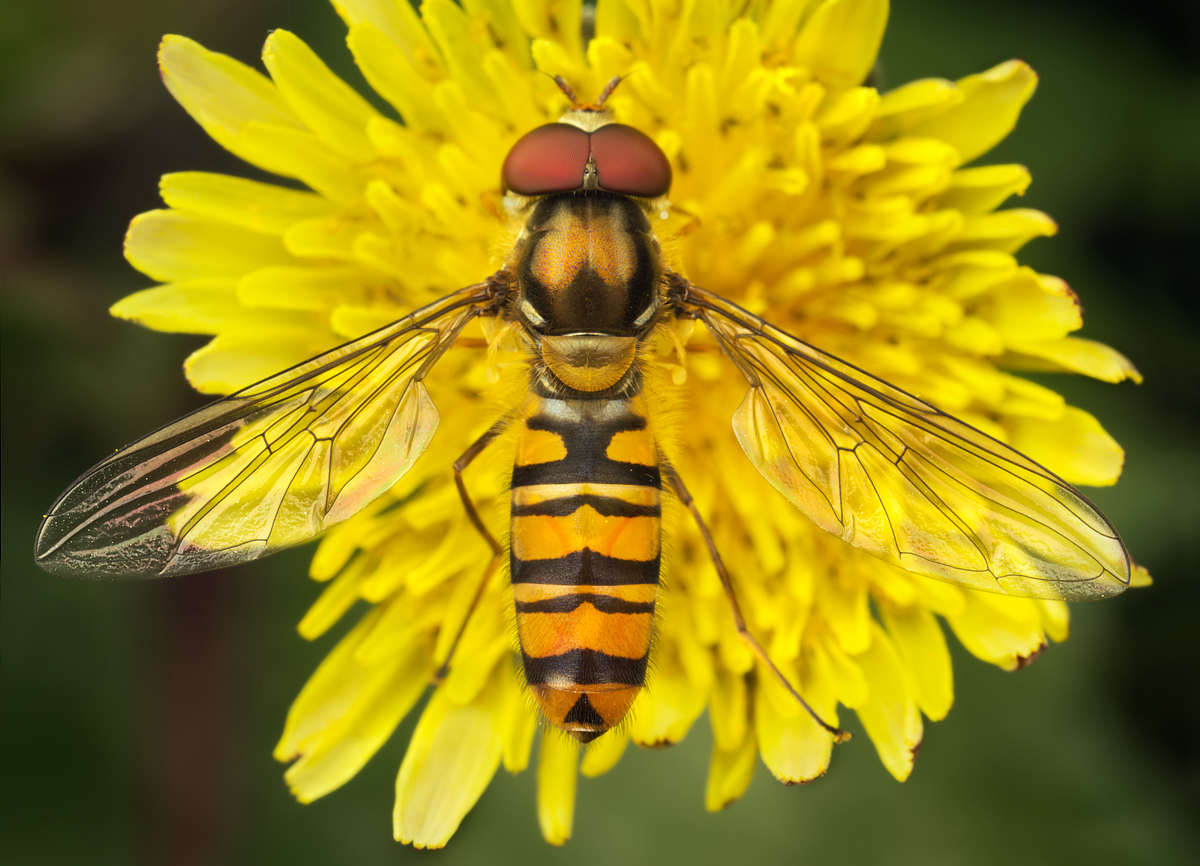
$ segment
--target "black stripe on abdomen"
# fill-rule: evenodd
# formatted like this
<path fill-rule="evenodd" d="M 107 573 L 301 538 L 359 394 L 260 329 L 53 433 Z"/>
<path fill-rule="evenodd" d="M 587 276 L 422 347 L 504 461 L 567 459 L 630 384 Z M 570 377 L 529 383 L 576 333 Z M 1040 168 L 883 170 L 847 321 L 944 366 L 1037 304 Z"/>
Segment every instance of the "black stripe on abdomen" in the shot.
<path fill-rule="evenodd" d="M 589 466 L 571 456 L 564 460 L 535 464 L 514 466 L 511 487 L 557 484 L 570 484 L 585 480 L 591 483 L 628 485 L 661 488 L 661 476 L 659 467 L 608 460 L 597 460 Z"/>
<path fill-rule="evenodd" d="M 583 649 L 574 649 L 559 655 L 544 657 L 534 657 L 522 652 L 525 675 L 528 685 L 554 685 L 564 683 L 576 685 L 621 684 L 640 687 L 645 681 L 648 654 L 638 659 L 633 659 L 610 655 L 597 650 Z"/>
<path fill-rule="evenodd" d="M 592 605 L 598 612 L 606 614 L 625 614 L 654 613 L 655 602 L 635 602 L 603 594 L 591 593 L 574 593 L 530 602 L 516 601 L 516 610 L 518 614 L 533 613 L 570 613 L 585 603 Z"/>
<path fill-rule="evenodd" d="M 554 559 L 522 560 L 513 555 L 510 559 L 512 584 L 528 583 L 532 584 L 596 586 L 614 586 L 658 583 L 660 566 L 659 557 L 644 561 L 620 559 L 599 554 L 588 547 Z"/>
<path fill-rule="evenodd" d="M 585 505 L 589 506 L 599 514 L 608 517 L 661 517 L 661 505 L 642 505 L 631 503 L 617 497 L 603 496 L 592 494 L 581 494 L 552 499 L 530 504 L 513 505 L 511 512 L 512 517 L 531 516 L 546 516 L 561 517 L 571 515 Z"/>

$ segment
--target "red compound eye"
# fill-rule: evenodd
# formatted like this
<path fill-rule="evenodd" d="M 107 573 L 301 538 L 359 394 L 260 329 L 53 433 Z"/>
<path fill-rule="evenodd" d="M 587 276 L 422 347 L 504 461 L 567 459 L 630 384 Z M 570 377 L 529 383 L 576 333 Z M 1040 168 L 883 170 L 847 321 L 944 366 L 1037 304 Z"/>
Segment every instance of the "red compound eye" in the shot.
<path fill-rule="evenodd" d="M 596 164 L 599 185 L 602 189 L 625 195 L 650 198 L 665 195 L 669 190 L 672 179 L 672 171 L 666 156 L 653 140 L 638 130 L 622 124 L 609 124 L 591 133 L 592 154 Z"/>
<path fill-rule="evenodd" d="M 581 189 L 589 153 L 589 135 L 574 125 L 562 123 L 553 123 L 536 128 L 518 140 L 507 156 L 502 171 L 503 187 L 520 195 L 534 196 Z"/>

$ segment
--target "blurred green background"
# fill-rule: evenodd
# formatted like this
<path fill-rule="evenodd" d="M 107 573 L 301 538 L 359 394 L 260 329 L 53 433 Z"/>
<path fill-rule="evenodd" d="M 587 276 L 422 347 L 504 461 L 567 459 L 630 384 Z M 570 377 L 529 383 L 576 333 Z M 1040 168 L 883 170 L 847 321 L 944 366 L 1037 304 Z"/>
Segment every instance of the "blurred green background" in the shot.
<path fill-rule="evenodd" d="M 184 385 L 179 364 L 201 339 L 148 333 L 107 317 L 108 305 L 149 282 L 123 262 L 120 243 L 130 216 L 157 206 L 158 175 L 183 168 L 254 174 L 210 141 L 161 87 L 153 57 L 161 34 L 174 31 L 253 63 L 270 28 L 285 26 L 309 41 L 343 75 L 362 86 L 343 42 L 344 30 L 325 0 L 120 0 L 19 2 L 0 5 L 0 261 L 3 369 L 2 716 L 0 854 L 6 864 L 163 864 L 483 862 L 1042 864 L 1200 863 L 1200 654 L 1196 619 L 1200 614 L 1200 290 L 1200 6 L 1192 0 L 1125 2 L 897 0 L 882 49 L 883 87 L 926 76 L 957 78 L 1015 56 L 1030 62 L 1043 79 L 1016 132 L 986 160 L 1029 165 L 1035 182 L 1020 205 L 1041 208 L 1058 220 L 1061 234 L 1026 248 L 1025 262 L 1069 281 L 1086 306 L 1085 336 L 1109 342 L 1135 361 L 1147 378 L 1141 387 L 1047 376 L 1049 383 L 1098 416 L 1129 452 L 1121 485 L 1093 493 L 1157 583 L 1101 605 L 1075 606 L 1072 638 L 1021 673 L 1004 674 L 954 649 L 958 701 L 947 721 L 928 726 L 922 756 L 910 781 L 900 786 L 881 767 L 865 735 L 838 749 L 829 776 L 805 788 L 784 788 L 761 767 L 745 799 L 717 816 L 702 810 L 710 735 L 703 719 L 683 744 L 663 752 L 631 751 L 610 775 L 580 784 L 575 837 L 563 851 L 543 845 L 535 819 L 533 774 L 499 775 L 446 851 L 429 855 L 391 841 L 392 784 L 413 723 L 407 723 L 358 778 L 310 807 L 293 802 L 270 755 L 289 703 L 338 635 L 308 645 L 294 627 L 319 588 L 306 579 L 307 549 L 229 572 L 137 585 L 72 582 L 39 573 L 30 554 L 41 511 L 97 457 L 201 403 Z"/>

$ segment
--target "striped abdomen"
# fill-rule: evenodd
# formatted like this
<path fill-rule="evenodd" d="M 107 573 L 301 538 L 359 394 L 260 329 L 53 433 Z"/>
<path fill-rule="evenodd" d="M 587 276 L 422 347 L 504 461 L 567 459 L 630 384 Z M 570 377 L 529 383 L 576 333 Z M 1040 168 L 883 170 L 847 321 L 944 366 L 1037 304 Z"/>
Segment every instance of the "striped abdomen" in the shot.
<path fill-rule="evenodd" d="M 548 720 L 586 743 L 620 722 L 644 684 L 659 576 L 661 516 L 661 484 L 656 444 L 647 426 L 646 403 L 640 392 L 617 399 L 585 396 L 565 400 L 550 395 L 536 384 L 524 411 L 512 481 L 511 572 L 525 676 Z"/>

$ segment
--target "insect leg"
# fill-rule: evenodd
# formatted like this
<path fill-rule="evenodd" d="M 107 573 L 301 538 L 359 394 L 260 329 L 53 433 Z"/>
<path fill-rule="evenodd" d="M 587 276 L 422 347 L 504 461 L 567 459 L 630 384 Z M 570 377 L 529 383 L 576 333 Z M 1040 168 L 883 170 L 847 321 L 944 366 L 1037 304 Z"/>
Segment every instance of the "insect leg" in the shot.
<path fill-rule="evenodd" d="M 503 548 L 484 523 L 465 485 L 462 473 L 484 449 L 502 433 L 509 420 L 505 418 L 497 422 L 465 450 L 453 465 L 456 486 L 470 521 L 492 550 L 492 556 L 484 571 L 469 610 L 450 647 L 447 656 L 433 676 L 433 682 L 438 685 L 446 678 L 455 651 L 469 622 L 501 560 Z"/>
<path fill-rule="evenodd" d="M 815 712 L 773 662 L 765 650 L 749 630 L 734 592 L 731 576 L 697 507 L 674 467 L 664 460 L 663 467 L 674 491 L 684 506 L 688 508 L 695 520 L 726 594 L 729 602 L 737 633 L 758 658 L 771 672 L 783 687 L 794 697 L 817 724 L 834 735 L 835 742 L 845 742 L 851 738 L 850 733 L 828 723 Z"/>

